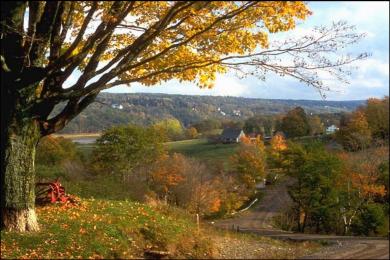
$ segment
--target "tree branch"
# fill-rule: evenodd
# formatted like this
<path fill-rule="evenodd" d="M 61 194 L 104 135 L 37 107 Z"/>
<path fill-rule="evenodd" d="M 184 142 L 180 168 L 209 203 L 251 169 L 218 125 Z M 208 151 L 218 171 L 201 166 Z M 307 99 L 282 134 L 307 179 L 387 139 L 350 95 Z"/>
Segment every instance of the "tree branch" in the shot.
<path fill-rule="evenodd" d="M 98 92 L 94 93 L 90 93 L 82 97 L 77 98 L 69 100 L 68 104 L 65 107 L 58 115 L 50 119 L 46 120 L 40 121 L 41 131 L 42 136 L 48 135 L 58 131 L 64 128 L 67 123 L 75 117 L 90 104 L 93 102 L 98 94 Z"/>
<path fill-rule="evenodd" d="M 40 20 L 36 26 L 36 35 L 35 39 L 32 44 L 30 55 L 30 60 L 32 65 L 38 67 L 43 65 L 44 56 L 45 54 L 45 50 L 53 32 L 54 26 L 56 20 L 57 14 L 60 8 L 60 2 L 56 1 L 51 2 L 47 2 L 44 9 L 42 16 Z"/>

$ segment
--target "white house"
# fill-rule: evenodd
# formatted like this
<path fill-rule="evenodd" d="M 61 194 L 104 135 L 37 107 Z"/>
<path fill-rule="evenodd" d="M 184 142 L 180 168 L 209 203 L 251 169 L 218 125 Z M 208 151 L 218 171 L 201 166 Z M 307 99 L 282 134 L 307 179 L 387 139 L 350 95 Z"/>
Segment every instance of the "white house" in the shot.
<path fill-rule="evenodd" d="M 326 134 L 331 134 L 337 131 L 338 130 L 340 129 L 336 126 L 334 125 L 332 125 L 326 128 Z"/>

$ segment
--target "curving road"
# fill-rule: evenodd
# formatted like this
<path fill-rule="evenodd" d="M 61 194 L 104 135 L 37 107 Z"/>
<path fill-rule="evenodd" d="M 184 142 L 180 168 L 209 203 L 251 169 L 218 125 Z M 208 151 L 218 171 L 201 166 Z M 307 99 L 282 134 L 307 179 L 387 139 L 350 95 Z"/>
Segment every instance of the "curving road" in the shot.
<path fill-rule="evenodd" d="M 316 241 L 321 240 L 329 241 L 331 246 L 326 247 L 316 254 L 304 257 L 304 259 L 389 259 L 389 240 L 376 237 L 362 237 L 340 236 L 294 233 L 277 229 L 272 226 L 272 218 L 277 215 L 285 208 L 289 207 L 292 202 L 287 192 L 287 186 L 293 183 L 293 179 L 287 178 L 275 185 L 269 186 L 264 190 L 265 194 L 259 203 L 249 210 L 238 214 L 233 218 L 216 221 L 214 225 L 224 229 L 232 229 L 259 234 L 260 235 L 280 239 L 305 241 L 310 240 Z"/>

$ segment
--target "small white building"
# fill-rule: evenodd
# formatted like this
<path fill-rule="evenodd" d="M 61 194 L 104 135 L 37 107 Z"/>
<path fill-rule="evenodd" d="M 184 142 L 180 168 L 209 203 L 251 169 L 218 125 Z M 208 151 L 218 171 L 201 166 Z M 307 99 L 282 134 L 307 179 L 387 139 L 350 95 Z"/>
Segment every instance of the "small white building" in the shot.
<path fill-rule="evenodd" d="M 326 129 L 326 134 L 331 134 L 337 131 L 338 130 L 340 129 L 336 126 L 334 125 L 330 125 L 332 126 L 328 126 Z"/>
<path fill-rule="evenodd" d="M 119 104 L 112 104 L 112 108 L 117 109 L 123 110 L 121 109 L 123 109 L 123 105 Z"/>

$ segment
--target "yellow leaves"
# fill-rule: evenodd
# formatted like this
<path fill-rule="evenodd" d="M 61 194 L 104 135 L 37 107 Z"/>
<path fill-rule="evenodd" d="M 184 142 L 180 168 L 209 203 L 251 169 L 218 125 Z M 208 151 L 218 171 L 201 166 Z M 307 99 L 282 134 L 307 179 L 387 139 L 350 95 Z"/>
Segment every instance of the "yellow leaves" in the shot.
<path fill-rule="evenodd" d="M 217 73 L 225 73 L 227 69 L 216 61 L 230 54 L 237 54 L 241 55 L 251 53 L 259 47 L 268 49 L 268 32 L 286 31 L 294 28 L 296 19 L 305 19 L 310 13 L 304 2 L 286 2 L 282 1 L 258 2 L 241 12 L 237 12 L 246 2 L 224 1 L 220 2 L 197 2 L 177 13 L 170 23 L 163 29 L 157 31 L 157 36 L 146 47 L 137 58 L 137 62 L 150 58 L 148 62 L 135 66 L 118 78 L 128 80 L 141 78 L 137 81 L 148 86 L 175 78 L 181 81 L 197 81 L 199 87 L 213 88 Z M 114 58 L 120 49 L 130 45 L 143 33 L 143 28 L 148 29 L 165 16 L 174 3 L 167 1 L 153 1 L 149 2 L 137 2 L 136 7 L 129 14 L 125 22 L 126 26 L 115 31 L 101 60 L 108 61 Z M 98 5 L 99 20 L 109 23 L 115 22 L 117 18 L 108 13 L 112 4 L 103 2 Z M 82 3 L 77 5 L 77 10 L 75 17 L 74 32 L 79 29 L 91 4 Z M 179 45 L 160 56 L 161 52 L 177 44 Z M 77 49 L 71 55 L 75 55 L 81 50 Z M 83 61 L 80 69 L 86 65 Z M 227 19 L 226 14 L 232 15 Z M 172 71 L 165 71 L 172 67 Z M 158 58 L 152 58 L 157 54 Z"/>

